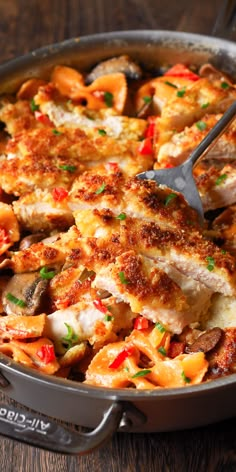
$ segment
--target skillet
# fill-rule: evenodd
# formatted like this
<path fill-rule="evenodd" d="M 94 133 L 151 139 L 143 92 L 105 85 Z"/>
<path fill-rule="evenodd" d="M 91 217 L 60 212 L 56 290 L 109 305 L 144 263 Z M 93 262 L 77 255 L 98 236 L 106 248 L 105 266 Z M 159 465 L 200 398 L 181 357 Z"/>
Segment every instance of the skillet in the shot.
<path fill-rule="evenodd" d="M 236 373 L 204 384 L 182 388 L 141 391 L 130 389 L 111 389 L 95 387 L 45 375 L 26 368 L 1 354 L 0 359 L 0 388 L 7 395 L 18 402 L 50 418 L 10 406 L 0 405 L 0 433 L 27 443 L 56 452 L 72 454 L 83 454 L 102 444 L 116 431 L 139 432 L 158 432 L 197 427 L 225 419 L 236 415 Z M 97 63 L 104 59 L 123 54 L 128 54 L 147 70 L 157 71 L 163 63 L 173 64 L 179 62 L 184 62 L 199 65 L 207 61 L 234 77 L 235 73 L 236 61 L 236 44 L 225 40 L 187 33 L 152 31 L 136 31 L 114 32 L 72 39 L 40 49 L 20 58 L 4 64 L 0 67 L 0 93 L 14 92 L 24 80 L 36 76 L 47 79 L 53 67 L 58 64 L 76 67 L 81 71 L 88 71 Z M 75 433 L 56 423 L 52 418 L 96 429 L 91 433 Z"/>

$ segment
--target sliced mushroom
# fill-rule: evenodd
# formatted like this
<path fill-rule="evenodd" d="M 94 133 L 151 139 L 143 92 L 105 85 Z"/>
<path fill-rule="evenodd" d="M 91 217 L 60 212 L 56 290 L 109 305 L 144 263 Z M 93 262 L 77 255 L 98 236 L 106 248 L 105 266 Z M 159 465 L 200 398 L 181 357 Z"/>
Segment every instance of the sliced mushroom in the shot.
<path fill-rule="evenodd" d="M 219 80 L 224 79 L 231 84 L 232 84 L 232 80 L 228 75 L 217 69 L 211 64 L 210 63 L 206 63 L 201 66 L 199 70 L 199 75 L 202 77 L 206 77 L 210 79 L 211 80 Z"/>
<path fill-rule="evenodd" d="M 216 327 L 207 331 L 199 336 L 191 345 L 186 348 L 186 351 L 189 353 L 198 352 L 202 352 L 206 353 L 210 351 L 215 348 L 221 338 L 223 332 L 220 328 Z"/>
<path fill-rule="evenodd" d="M 43 240 L 46 236 L 44 233 L 34 233 L 36 234 L 31 234 L 24 237 L 21 241 L 19 245 L 19 249 L 22 250 L 28 249 L 28 248 L 34 244 Z"/>
<path fill-rule="evenodd" d="M 90 83 L 99 77 L 106 75 L 120 72 L 125 74 L 127 78 L 136 80 L 142 78 L 142 71 L 140 67 L 126 55 L 121 56 L 112 58 L 99 63 L 96 67 L 93 68 L 86 78 L 86 83 Z"/>
<path fill-rule="evenodd" d="M 19 315 L 33 315 L 39 313 L 43 302 L 44 296 L 47 288 L 48 280 L 41 278 L 39 272 L 33 272 L 31 273 L 27 273 L 17 274 L 12 277 L 6 285 L 2 295 L 2 303 L 4 311 L 8 315 L 16 314 Z"/>

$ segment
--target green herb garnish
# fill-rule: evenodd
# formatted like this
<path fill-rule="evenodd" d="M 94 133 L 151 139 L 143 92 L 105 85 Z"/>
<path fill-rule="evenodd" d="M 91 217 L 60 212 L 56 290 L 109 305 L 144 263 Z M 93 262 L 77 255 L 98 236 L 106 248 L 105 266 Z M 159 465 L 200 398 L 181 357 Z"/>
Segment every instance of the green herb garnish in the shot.
<path fill-rule="evenodd" d="M 105 105 L 106 103 L 107 107 L 111 107 L 113 106 L 113 102 L 114 98 L 113 94 L 109 92 L 104 92 L 104 97 Z"/>
<path fill-rule="evenodd" d="M 12 294 L 11 293 L 7 293 L 6 298 L 13 303 L 18 306 L 22 307 L 22 308 L 27 306 L 27 305 L 23 300 L 16 297 Z"/>
<path fill-rule="evenodd" d="M 55 135 L 60 135 L 63 133 L 59 131 L 60 130 L 54 129 L 53 128 L 52 133 Z"/>
<path fill-rule="evenodd" d="M 201 105 L 202 110 L 203 109 L 207 108 L 209 106 L 209 102 L 207 102 Z"/>
<path fill-rule="evenodd" d="M 213 257 L 209 256 L 205 258 L 207 259 L 206 260 L 208 263 L 207 268 L 209 271 L 213 271 L 215 266 L 215 261 Z"/>
<path fill-rule="evenodd" d="M 30 103 L 30 107 L 33 113 L 34 112 L 39 110 L 39 105 L 36 104 L 34 98 L 33 98 Z"/>
<path fill-rule="evenodd" d="M 78 166 L 70 165 L 60 165 L 59 168 L 63 170 L 67 171 L 71 173 L 74 173 L 76 171 L 77 167 Z"/>
<path fill-rule="evenodd" d="M 126 215 L 125 213 L 120 213 L 117 217 L 116 215 L 116 219 L 121 220 L 125 220 L 127 216 Z"/>
<path fill-rule="evenodd" d="M 167 85 L 168 85 L 174 88 L 178 88 L 176 85 L 168 81 L 163 82 Z"/>
<path fill-rule="evenodd" d="M 223 81 L 222 83 L 221 81 L 221 88 L 226 89 L 230 87 L 230 86 L 227 82 Z"/>
<path fill-rule="evenodd" d="M 167 331 L 166 330 L 164 326 L 159 322 L 158 322 L 154 324 L 156 325 L 155 326 L 159 331 L 159 332 L 163 333 Z"/>
<path fill-rule="evenodd" d="M 185 383 L 190 383 L 191 381 L 191 379 L 185 375 L 184 370 L 181 374 L 181 376 L 183 379 Z"/>
<path fill-rule="evenodd" d="M 196 127 L 201 131 L 203 131 L 207 128 L 207 124 L 203 121 L 199 121 L 196 123 Z"/>
<path fill-rule="evenodd" d="M 186 92 L 186 88 L 185 87 L 182 89 L 177 91 L 176 93 L 177 97 L 178 97 L 182 98 L 185 94 Z"/>
<path fill-rule="evenodd" d="M 223 174 L 221 175 L 216 179 L 215 184 L 215 185 L 219 185 L 224 182 L 227 178 L 227 174 Z"/>
<path fill-rule="evenodd" d="M 98 131 L 99 135 L 104 136 L 107 134 L 105 130 L 103 129 L 98 129 Z"/>
<path fill-rule="evenodd" d="M 108 322 L 113 320 L 113 316 L 109 315 L 105 315 L 104 320 Z"/>
<path fill-rule="evenodd" d="M 67 329 L 67 333 L 65 337 L 62 338 L 63 344 L 64 342 L 67 346 L 67 349 L 70 349 L 74 343 L 76 343 L 78 340 L 78 336 L 73 332 L 73 328 L 69 325 L 70 324 L 64 323 Z"/>
<path fill-rule="evenodd" d="M 152 371 L 148 369 L 145 369 L 141 370 L 135 373 L 131 378 L 136 378 L 146 376 L 146 375 L 151 373 Z"/>
<path fill-rule="evenodd" d="M 166 350 L 163 346 L 162 346 L 158 348 L 158 352 L 162 354 L 164 356 L 166 356 L 167 355 Z"/>
<path fill-rule="evenodd" d="M 227 250 L 222 249 L 221 252 L 224 256 L 227 252 L 225 251 Z"/>
<path fill-rule="evenodd" d="M 42 267 L 40 271 L 40 277 L 43 279 L 49 280 L 53 278 L 55 275 L 55 271 L 48 271 L 48 268 L 46 267 Z"/>
<path fill-rule="evenodd" d="M 95 191 L 95 195 L 96 193 L 97 195 L 103 193 L 106 187 L 106 185 L 103 181 L 103 184 Z"/>
<path fill-rule="evenodd" d="M 166 207 L 173 199 L 177 198 L 177 194 L 173 193 L 171 193 L 166 197 L 165 201 L 164 205 L 165 204 Z"/>
<path fill-rule="evenodd" d="M 130 283 L 129 280 L 127 280 L 123 271 L 122 271 L 118 273 L 119 277 L 121 283 L 126 285 Z"/>
<path fill-rule="evenodd" d="M 145 96 L 142 98 L 145 104 L 148 104 L 152 102 L 152 97 L 150 96 Z"/>

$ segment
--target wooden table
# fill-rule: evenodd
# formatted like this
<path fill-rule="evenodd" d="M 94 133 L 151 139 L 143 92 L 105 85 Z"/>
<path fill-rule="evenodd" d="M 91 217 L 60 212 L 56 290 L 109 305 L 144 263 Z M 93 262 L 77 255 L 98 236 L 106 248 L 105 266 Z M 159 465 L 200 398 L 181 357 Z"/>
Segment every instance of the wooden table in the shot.
<path fill-rule="evenodd" d="M 195 2 L 188 0 L 24 0 L 0 0 L 0 62 L 25 53 L 41 46 L 75 36 L 116 30 L 139 29 L 169 29 L 210 34 L 214 24 L 217 12 L 223 0 L 199 0 Z M 0 446 L 0 471 L 9 472 L 98 472 L 166 472 L 206 472 L 236 471 L 236 420 L 232 419 L 218 424 L 190 431 L 149 434 L 117 434 L 112 441 L 99 450 L 87 456 L 79 457 L 71 457 L 47 452 L 1 437 Z M 2 395 L 2 402 L 9 401 Z"/>

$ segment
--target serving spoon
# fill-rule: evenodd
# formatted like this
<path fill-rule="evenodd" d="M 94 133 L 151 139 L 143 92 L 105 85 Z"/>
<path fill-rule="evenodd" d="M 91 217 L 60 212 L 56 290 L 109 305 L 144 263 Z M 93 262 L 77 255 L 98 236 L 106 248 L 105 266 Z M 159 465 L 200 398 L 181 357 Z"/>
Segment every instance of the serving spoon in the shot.
<path fill-rule="evenodd" d="M 172 168 L 155 170 L 148 170 L 137 175 L 138 178 L 155 180 L 159 184 L 165 185 L 170 188 L 183 194 L 183 195 L 191 207 L 195 209 L 198 213 L 200 222 L 203 223 L 204 215 L 203 208 L 200 196 L 195 182 L 193 176 L 193 167 L 207 154 L 210 149 L 229 126 L 234 119 L 236 112 L 236 100 L 223 115 L 216 124 L 199 144 L 184 163 Z"/>

